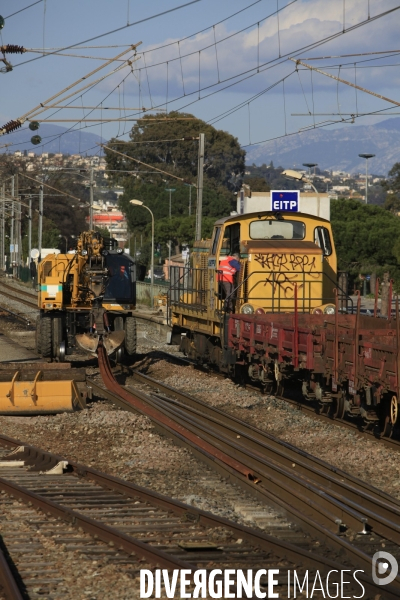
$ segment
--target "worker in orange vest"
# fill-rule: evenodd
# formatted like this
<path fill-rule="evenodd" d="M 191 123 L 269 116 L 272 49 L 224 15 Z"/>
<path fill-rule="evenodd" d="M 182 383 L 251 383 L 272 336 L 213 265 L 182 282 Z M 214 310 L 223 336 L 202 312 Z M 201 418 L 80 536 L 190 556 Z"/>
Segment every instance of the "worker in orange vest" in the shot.
<path fill-rule="evenodd" d="M 224 258 L 220 261 L 218 272 L 218 280 L 221 284 L 225 293 L 225 302 L 224 306 L 225 312 L 233 312 L 233 300 L 234 280 L 236 272 L 240 271 L 241 266 L 239 260 L 240 256 L 237 252 Z"/>

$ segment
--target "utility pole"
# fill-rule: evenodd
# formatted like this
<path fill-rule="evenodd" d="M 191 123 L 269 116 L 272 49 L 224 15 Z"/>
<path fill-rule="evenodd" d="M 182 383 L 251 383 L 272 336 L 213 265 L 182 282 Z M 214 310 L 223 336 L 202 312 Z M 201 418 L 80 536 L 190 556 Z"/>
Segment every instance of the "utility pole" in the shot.
<path fill-rule="evenodd" d="M 93 166 L 91 166 L 90 173 L 90 199 L 89 220 L 89 230 L 92 231 L 93 229 L 93 199 L 94 193 L 93 189 L 94 185 L 94 171 Z"/>
<path fill-rule="evenodd" d="M 14 238 L 14 200 L 12 200 L 11 220 L 10 233 L 10 264 L 12 268 L 13 272 L 14 272 L 15 249 Z M 14 198 L 15 187 L 14 174 L 11 179 L 11 197 Z"/>
<path fill-rule="evenodd" d="M 3 184 L 2 187 L 2 203 L 1 201 L 2 208 L 1 231 L 1 249 L 0 260 L 1 264 L 0 266 L 1 270 L 4 270 L 5 264 L 5 184 Z"/>
<path fill-rule="evenodd" d="M 190 185 L 189 190 L 189 206 L 188 213 L 190 217 L 191 215 L 191 197 L 192 189 L 192 185 Z"/>
<path fill-rule="evenodd" d="M 15 259 L 16 265 L 16 275 L 18 278 L 18 269 L 20 264 L 21 250 L 21 220 L 22 216 L 21 209 L 21 203 L 16 201 L 16 237 L 15 235 L 16 243 L 16 247 L 15 245 L 16 253 Z M 18 172 L 15 176 L 15 197 L 18 198 L 19 196 L 19 187 Z"/>
<path fill-rule="evenodd" d="M 39 260 L 41 260 L 42 243 L 43 221 L 43 185 L 40 185 L 39 200 L 39 208 L 38 229 L 38 244 L 39 256 Z"/>
<path fill-rule="evenodd" d="M 203 187 L 204 158 L 205 144 L 205 134 L 200 132 L 199 137 L 199 143 L 198 166 L 197 198 L 196 221 L 196 231 L 195 240 L 201 240 L 202 222 L 202 209 Z"/>
<path fill-rule="evenodd" d="M 31 264 L 31 260 L 32 240 L 32 199 L 30 196 L 29 201 L 29 212 L 28 217 L 29 221 L 28 226 L 28 265 L 30 269 Z"/>

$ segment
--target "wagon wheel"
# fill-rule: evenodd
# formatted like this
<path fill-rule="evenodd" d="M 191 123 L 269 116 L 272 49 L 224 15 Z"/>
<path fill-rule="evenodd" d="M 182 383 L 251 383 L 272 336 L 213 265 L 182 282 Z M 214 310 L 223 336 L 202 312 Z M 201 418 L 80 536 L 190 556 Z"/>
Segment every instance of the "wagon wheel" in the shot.
<path fill-rule="evenodd" d="M 279 363 L 275 360 L 274 369 L 275 380 L 274 385 L 274 395 L 279 396 L 283 396 L 284 390 L 284 384 L 283 380 L 282 375 L 279 368 Z"/>
<path fill-rule="evenodd" d="M 329 414 L 331 407 L 331 405 L 327 403 L 323 403 L 321 402 L 320 401 L 319 406 L 318 414 L 325 415 Z"/>
<path fill-rule="evenodd" d="M 345 399 L 343 393 L 339 396 L 334 398 L 332 405 L 331 412 L 331 416 L 335 419 L 341 419 L 344 417 L 345 409 Z"/>
<path fill-rule="evenodd" d="M 284 384 L 283 380 L 281 380 L 275 382 L 275 391 L 274 395 L 279 396 L 283 396 L 284 392 Z"/>
<path fill-rule="evenodd" d="M 385 400 L 382 407 L 382 413 L 379 424 L 380 429 L 380 433 L 382 437 L 391 437 L 393 432 L 393 428 L 397 421 L 398 417 L 398 405 L 397 396 L 393 395 L 389 400 Z"/>
<path fill-rule="evenodd" d="M 276 382 L 274 381 L 269 381 L 262 383 L 262 393 L 266 395 L 274 395 L 276 387 Z"/>

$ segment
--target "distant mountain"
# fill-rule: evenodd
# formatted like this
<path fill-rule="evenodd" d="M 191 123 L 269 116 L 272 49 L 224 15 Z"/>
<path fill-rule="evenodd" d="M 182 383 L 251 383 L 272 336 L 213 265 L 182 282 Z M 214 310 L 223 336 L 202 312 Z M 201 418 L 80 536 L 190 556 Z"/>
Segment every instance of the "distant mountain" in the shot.
<path fill-rule="evenodd" d="M 349 172 L 365 172 L 365 159 L 359 158 L 358 153 L 369 153 L 377 155 L 369 163 L 369 172 L 385 176 L 395 162 L 400 162 L 400 118 L 391 118 L 374 125 L 367 125 L 363 126 L 351 125 L 329 130 L 325 129 L 315 129 L 296 135 L 269 142 L 249 149 L 246 156 L 246 162 L 249 166 L 254 163 L 259 166 L 264 163 L 268 165 L 272 160 L 275 166 L 281 166 L 287 168 L 300 167 L 303 163 L 314 162 L 322 169 Z"/>
<path fill-rule="evenodd" d="M 0 137 L 0 147 L 4 144 L 13 144 L 6 148 L 0 148 L 1 153 L 7 152 L 12 153 L 17 150 L 32 152 L 39 154 L 43 152 L 70 154 L 79 154 L 77 153 L 92 155 L 98 153 L 99 148 L 98 144 L 107 141 L 94 133 L 90 133 L 85 130 L 78 130 L 70 131 L 66 128 L 55 125 L 47 124 L 41 124 L 39 130 L 33 132 L 26 126 L 10 134 L 6 135 Z M 31 144 L 30 139 L 37 134 L 42 138 L 41 144 L 35 146 Z"/>

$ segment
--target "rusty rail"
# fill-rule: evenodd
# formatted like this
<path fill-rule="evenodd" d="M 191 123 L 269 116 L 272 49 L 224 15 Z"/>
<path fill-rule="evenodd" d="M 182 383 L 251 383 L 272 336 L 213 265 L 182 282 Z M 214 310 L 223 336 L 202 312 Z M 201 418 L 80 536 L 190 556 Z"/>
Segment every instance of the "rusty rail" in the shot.
<path fill-rule="evenodd" d="M 115 379 L 110 365 L 107 353 L 100 340 L 98 348 L 98 357 L 101 376 L 108 390 L 117 394 L 135 409 L 144 414 L 160 425 L 166 427 L 183 438 L 194 443 L 201 449 L 229 466 L 246 478 L 252 481 L 257 481 L 257 477 L 254 472 L 243 464 L 224 453 L 219 451 L 214 447 L 175 421 L 175 420 L 168 417 L 159 410 L 145 403 L 141 398 L 132 394 L 119 385 Z"/>
<path fill-rule="evenodd" d="M 4 555 L 3 551 L 0 548 L 0 584 L 3 588 L 7 600 L 23 600 L 23 597 L 20 591 Z"/>
<path fill-rule="evenodd" d="M 186 505 L 178 501 L 142 487 L 78 463 L 68 461 L 68 466 L 73 472 L 65 475 L 66 480 L 75 479 L 74 475 L 88 480 L 108 491 L 120 493 L 129 498 L 138 499 L 154 507 L 171 512 L 190 523 L 198 523 L 200 527 L 215 528 L 225 528 L 236 538 L 244 539 L 254 547 L 275 555 L 283 559 L 302 564 L 307 568 L 317 569 L 325 572 L 332 569 L 339 571 L 346 567 L 328 558 L 258 531 L 246 527 L 191 506 Z M 180 568 L 191 569 L 196 568 L 191 562 L 178 559 L 172 555 L 151 545 L 97 521 L 86 517 L 79 510 L 74 510 L 50 499 L 44 495 L 35 493 L 11 480 L 0 478 L 0 489 L 22 502 L 29 503 L 46 514 L 59 518 L 84 531 L 128 553 L 134 553 L 147 559 L 150 563 L 167 568 Z M 11 449 L 24 448 L 12 454 L 13 459 L 23 460 L 25 465 L 36 471 L 45 471 L 66 459 L 54 454 L 26 445 L 22 442 L 5 436 L 0 436 L 0 445 Z M 370 580 L 365 578 L 366 587 L 370 585 Z M 394 600 L 395 595 L 389 595 L 388 600 Z"/>
<path fill-rule="evenodd" d="M 225 423 L 220 423 L 218 429 L 212 420 L 204 416 L 204 410 L 199 411 L 189 410 L 181 405 L 172 407 L 173 401 L 151 398 L 136 389 L 132 395 L 118 384 L 112 376 L 111 382 L 106 373 L 105 383 L 109 391 L 105 393 L 100 386 L 92 385 L 96 389 L 121 406 L 148 416 L 152 419 L 156 426 L 179 442 L 188 445 L 194 453 L 229 478 L 233 478 L 243 487 L 271 505 L 283 508 L 289 516 L 305 530 L 335 549 L 346 552 L 353 562 L 366 570 L 370 569 L 371 557 L 336 534 L 338 528 L 344 519 L 358 531 L 368 520 L 390 539 L 394 536 L 400 544 L 400 528 L 392 521 L 387 520 L 372 509 L 357 506 L 359 490 L 354 490 L 354 500 L 341 496 L 339 492 L 328 489 L 332 482 L 322 484 L 309 479 L 310 475 L 294 475 L 295 471 L 276 463 L 266 451 L 265 447 L 260 451 L 247 449 L 246 445 L 254 440 L 245 439 L 242 444 L 233 442 L 223 428 Z M 257 478 L 250 481 L 229 465 L 229 461 L 220 461 L 215 454 L 221 452 L 232 457 L 244 464 L 248 465 L 248 470 L 257 474 Z M 182 437 L 180 429 L 167 427 L 173 419 L 189 431 L 190 435 Z M 237 431 L 232 431 L 230 435 L 236 439 L 241 437 Z M 398 507 L 393 509 L 398 520 L 400 511 Z M 400 590 L 400 577 L 393 586 Z M 209 451 L 205 452 L 203 446 L 205 439 Z M 159 418 L 161 411 L 164 416 L 164 423 Z M 301 461 L 298 453 L 295 467 Z M 195 441 L 201 439 L 201 445 L 196 445 Z M 103 357 L 99 356 L 99 362 L 103 364 Z M 158 416 L 154 420 L 154 410 Z"/>

